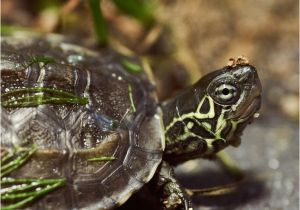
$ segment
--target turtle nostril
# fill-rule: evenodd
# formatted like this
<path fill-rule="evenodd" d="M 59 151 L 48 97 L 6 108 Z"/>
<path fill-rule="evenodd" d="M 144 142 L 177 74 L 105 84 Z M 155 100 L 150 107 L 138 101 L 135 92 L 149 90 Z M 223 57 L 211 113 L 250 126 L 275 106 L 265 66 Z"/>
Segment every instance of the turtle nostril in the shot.
<path fill-rule="evenodd" d="M 250 83 L 249 82 L 253 81 L 254 77 L 256 71 L 254 67 L 249 65 L 242 65 L 244 66 L 239 66 L 239 68 L 238 69 L 234 71 L 233 76 L 239 80 L 239 82 L 245 83 L 244 82 Z"/>
<path fill-rule="evenodd" d="M 251 75 L 253 75 L 249 72 L 245 73 L 239 80 L 240 82 L 244 82 L 252 80 L 251 79 Z"/>

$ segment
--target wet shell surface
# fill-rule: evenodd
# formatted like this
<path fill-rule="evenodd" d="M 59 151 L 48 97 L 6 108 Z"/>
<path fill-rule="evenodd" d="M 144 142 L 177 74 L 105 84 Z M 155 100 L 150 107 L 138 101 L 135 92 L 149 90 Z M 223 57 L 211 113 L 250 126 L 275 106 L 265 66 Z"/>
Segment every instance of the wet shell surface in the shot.
<path fill-rule="evenodd" d="M 134 58 L 122 55 L 111 49 L 104 49 L 97 51 L 93 51 L 63 42 L 59 39 L 50 36 L 46 38 L 17 36 L 2 37 L 1 68 L 1 149 L 9 153 L 14 151 L 18 148 L 35 148 L 34 152 L 23 165 L 5 176 L 16 179 L 57 179 L 64 180 L 63 186 L 38 198 L 26 207 L 30 209 L 110 209 L 125 202 L 133 193 L 139 189 L 152 178 L 161 160 L 164 147 L 164 135 L 161 112 L 156 100 L 155 87 L 145 71 L 141 62 Z"/>

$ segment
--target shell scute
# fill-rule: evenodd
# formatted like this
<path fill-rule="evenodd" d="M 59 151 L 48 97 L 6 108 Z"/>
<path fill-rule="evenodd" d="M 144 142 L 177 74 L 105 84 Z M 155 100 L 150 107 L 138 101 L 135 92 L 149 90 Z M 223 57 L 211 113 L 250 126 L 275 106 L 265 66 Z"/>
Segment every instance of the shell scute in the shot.
<path fill-rule="evenodd" d="M 8 175 L 15 178 L 62 178 L 66 180 L 65 186 L 58 190 L 43 197 L 32 204 L 29 208 L 36 209 L 46 206 L 50 209 L 56 208 L 61 209 L 109 209 L 126 201 L 130 195 L 150 180 L 161 161 L 164 141 L 161 111 L 157 104 L 153 87 L 143 72 L 128 72 L 121 63 L 126 57 L 110 49 L 104 49 L 99 52 L 94 52 L 69 44 L 62 44 L 44 39 L 39 40 L 32 38 L 19 40 L 13 37 L 5 37 L 2 41 L 2 55 L 3 64 L 1 68 L 1 88 L 2 94 L 13 88 L 30 88 L 41 87 L 39 92 L 28 91 L 21 96 L 17 95 L 12 97 L 29 98 L 33 95 L 40 94 L 43 101 L 49 93 L 52 98 L 75 97 L 83 97 L 89 100 L 84 104 L 63 102 L 59 104 L 35 102 L 34 106 L 22 107 L 1 107 L 2 132 L 1 147 L 6 148 L 37 146 L 37 150 L 31 158 L 21 168 Z M 106 161 L 90 161 L 98 157 L 114 157 Z M 65 91 L 57 96 L 56 89 Z M 46 92 L 46 87 L 54 91 Z"/>

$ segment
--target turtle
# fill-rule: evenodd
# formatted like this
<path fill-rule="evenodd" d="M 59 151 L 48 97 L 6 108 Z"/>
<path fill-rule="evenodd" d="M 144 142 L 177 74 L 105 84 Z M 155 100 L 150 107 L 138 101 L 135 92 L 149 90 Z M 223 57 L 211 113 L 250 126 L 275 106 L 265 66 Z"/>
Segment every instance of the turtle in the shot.
<path fill-rule="evenodd" d="M 2 208 L 45 209 L 82 209 L 86 210 L 113 209 L 125 203 L 129 197 L 151 181 L 151 188 L 159 199 L 161 208 L 166 210 L 177 209 L 192 210 L 192 204 L 183 187 L 177 180 L 174 173 L 174 166 L 194 158 L 212 158 L 220 151 L 230 145 L 238 147 L 244 128 L 259 115 L 262 88 L 256 68 L 245 59 L 241 58 L 234 60 L 229 64 L 200 78 L 196 83 L 167 100 L 159 102 L 156 91 L 155 80 L 148 64 L 145 60 L 109 47 L 93 50 L 68 42 L 64 37 L 52 35 L 37 36 L 12 34 L 1 38 L 1 182 L 3 190 L 1 196 Z"/>

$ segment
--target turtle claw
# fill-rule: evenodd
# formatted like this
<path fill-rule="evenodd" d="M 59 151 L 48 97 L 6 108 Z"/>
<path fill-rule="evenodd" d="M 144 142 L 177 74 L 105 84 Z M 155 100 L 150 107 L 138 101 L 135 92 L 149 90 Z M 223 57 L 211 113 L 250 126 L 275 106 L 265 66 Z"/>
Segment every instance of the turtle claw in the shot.
<path fill-rule="evenodd" d="M 164 187 L 163 197 L 162 201 L 163 207 L 163 209 L 168 210 L 179 209 L 185 210 L 189 209 L 187 208 L 186 207 L 188 203 L 185 198 L 182 192 L 179 187 L 179 185 L 173 182 L 168 182 Z"/>
<path fill-rule="evenodd" d="M 193 210 L 192 206 L 191 208 L 191 203 L 188 198 L 182 187 L 179 184 L 177 180 L 174 176 L 174 174 L 173 170 L 168 164 L 164 163 L 163 162 L 160 174 L 161 197 L 161 206 L 163 210 Z"/>
<path fill-rule="evenodd" d="M 191 208 L 190 206 L 190 202 L 189 202 L 185 199 L 182 197 L 181 199 L 178 195 L 174 194 L 171 194 L 171 195 L 162 201 L 162 206 L 163 210 L 193 210 L 192 206 Z"/>

